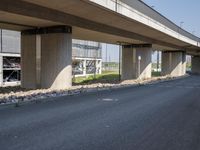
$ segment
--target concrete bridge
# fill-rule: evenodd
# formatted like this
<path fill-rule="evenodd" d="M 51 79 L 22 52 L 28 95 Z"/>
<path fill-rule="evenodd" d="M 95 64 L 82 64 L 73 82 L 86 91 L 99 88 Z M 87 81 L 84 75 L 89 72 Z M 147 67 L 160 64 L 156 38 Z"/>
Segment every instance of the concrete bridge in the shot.
<path fill-rule="evenodd" d="M 71 64 L 72 42 L 72 38 L 96 41 L 122 45 L 122 79 L 147 78 L 151 78 L 151 59 L 152 49 L 158 49 L 162 51 L 162 75 L 180 76 L 185 74 L 186 70 L 186 53 L 193 56 L 192 64 L 194 73 L 200 73 L 200 39 L 184 30 L 151 8 L 139 0 L 55 0 L 4 0 L 0 0 L 0 28 L 22 31 L 22 37 L 21 41 L 22 51 L 22 87 L 27 88 L 46 88 L 61 89 L 70 87 L 72 82 L 71 75 L 72 69 Z"/>

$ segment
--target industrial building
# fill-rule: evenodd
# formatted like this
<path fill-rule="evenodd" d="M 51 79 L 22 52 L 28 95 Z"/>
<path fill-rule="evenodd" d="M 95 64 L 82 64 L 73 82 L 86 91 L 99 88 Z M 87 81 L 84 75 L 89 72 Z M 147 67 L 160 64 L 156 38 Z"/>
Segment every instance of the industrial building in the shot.
<path fill-rule="evenodd" d="M 11 31 L 5 30 L 0 30 L 0 85 L 2 85 L 12 83 L 17 81 L 18 84 L 20 80 L 21 65 L 20 67 L 20 37 L 20 32 Z"/>
<path fill-rule="evenodd" d="M 78 76 L 84 76 L 92 74 L 101 74 L 102 70 L 102 48 L 101 43 L 89 41 L 76 40 L 74 39 L 72 43 L 72 48 L 73 70 L 73 75 Z"/>
<path fill-rule="evenodd" d="M 0 86 L 5 85 L 7 85 L 20 84 L 21 70 L 20 60 L 21 44 L 21 33 L 19 32 L 7 30 L 0 30 Z M 86 76 L 92 74 L 101 74 L 102 62 L 102 48 L 101 43 L 89 41 L 85 41 L 73 39 L 72 50 L 72 60 L 73 72 L 72 70 L 73 77 L 78 76 Z"/>

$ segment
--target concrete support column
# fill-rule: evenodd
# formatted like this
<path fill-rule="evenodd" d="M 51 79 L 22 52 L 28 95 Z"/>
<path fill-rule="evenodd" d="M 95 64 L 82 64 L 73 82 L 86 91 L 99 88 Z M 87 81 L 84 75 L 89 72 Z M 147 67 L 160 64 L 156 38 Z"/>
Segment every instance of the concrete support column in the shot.
<path fill-rule="evenodd" d="M 30 35 L 32 34 L 23 34 L 22 32 L 21 41 L 21 86 L 24 88 L 33 89 L 37 88 L 37 84 L 36 67 L 36 49 L 37 49 L 39 42 L 38 44 L 37 36 L 36 34 Z"/>
<path fill-rule="evenodd" d="M 136 56 L 135 51 L 131 46 L 130 48 L 126 46 L 123 46 L 122 51 L 122 68 L 121 79 L 124 80 L 132 79 L 136 78 Z"/>
<path fill-rule="evenodd" d="M 200 56 L 193 56 L 192 59 L 192 73 L 196 74 L 200 74 Z"/>
<path fill-rule="evenodd" d="M 4 85 L 3 84 L 3 56 L 0 55 L 0 86 Z"/>
<path fill-rule="evenodd" d="M 122 80 L 133 79 L 144 79 L 151 78 L 151 74 L 152 64 L 151 60 L 152 54 L 152 50 L 151 45 L 147 44 L 143 44 L 145 45 L 127 45 L 123 46 L 122 53 Z"/>
<path fill-rule="evenodd" d="M 41 37 L 42 41 L 41 62 L 41 88 L 64 89 L 72 86 L 72 35 L 68 33 L 51 33 L 47 34 L 43 34 Z"/>
<path fill-rule="evenodd" d="M 185 75 L 186 73 L 187 62 L 186 57 L 186 52 L 183 52 L 182 57 L 182 75 Z"/>
<path fill-rule="evenodd" d="M 146 47 L 148 48 L 143 47 L 145 48 L 137 48 L 136 51 L 136 56 L 137 60 L 136 63 L 137 65 L 135 66 L 138 66 L 137 69 L 138 74 L 137 74 L 136 78 L 142 79 L 146 79 L 151 78 L 152 74 L 152 51 L 151 47 Z"/>
<path fill-rule="evenodd" d="M 166 51 L 162 53 L 162 73 L 160 73 L 164 76 L 168 75 L 173 76 L 181 76 L 185 74 L 186 72 L 186 56 L 185 52 L 181 51 Z"/>
<path fill-rule="evenodd" d="M 22 87 L 27 88 L 43 88 L 60 89 L 64 89 L 72 86 L 72 42 L 71 27 L 65 26 L 55 26 L 57 27 L 42 28 L 35 30 L 27 30 L 22 32 Z"/>

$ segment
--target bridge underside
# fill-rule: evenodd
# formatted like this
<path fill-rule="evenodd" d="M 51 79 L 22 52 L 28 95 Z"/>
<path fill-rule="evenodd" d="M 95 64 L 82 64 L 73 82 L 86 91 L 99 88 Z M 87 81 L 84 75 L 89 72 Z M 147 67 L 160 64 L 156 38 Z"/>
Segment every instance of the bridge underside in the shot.
<path fill-rule="evenodd" d="M 195 45 L 189 44 L 179 39 L 134 20 L 124 16 L 114 11 L 112 11 L 94 4 L 87 0 L 72 1 L 60 0 L 15 0 L 0 0 L 0 28 L 22 31 L 22 86 L 26 88 L 48 88 L 61 89 L 71 87 L 71 44 L 72 38 L 124 45 L 123 52 L 122 76 L 124 79 L 139 78 L 151 78 L 151 62 L 150 58 L 153 49 L 173 52 L 182 50 L 193 55 L 199 55 L 200 48 Z M 171 69 L 169 72 L 165 72 L 165 75 L 169 74 L 173 71 L 173 76 L 179 76 L 185 74 L 185 66 L 184 61 L 186 56 L 178 53 L 174 58 L 176 63 L 177 58 L 179 62 L 172 66 L 173 60 L 169 60 Z M 182 64 L 177 66 L 176 64 Z M 177 71 L 177 67 L 180 71 Z"/>
<path fill-rule="evenodd" d="M 47 0 L 15 0 L 17 1 L 9 0 L 0 0 L 0 27 L 9 29 L 18 30 L 22 30 L 32 28 L 46 27 L 60 25 L 69 25 L 73 27 L 73 31 L 72 34 L 73 38 L 89 40 L 109 43 L 116 44 L 120 43 L 137 44 L 149 43 L 153 45 L 153 48 L 163 50 L 163 49 L 172 50 L 181 49 L 194 50 L 198 50 L 195 46 L 182 41 L 181 40 L 170 36 L 160 31 L 154 29 L 142 23 L 136 21 L 114 11 L 109 10 L 96 4 L 92 3 L 88 0 L 73 1 L 53 0 L 45 1 Z"/>
<path fill-rule="evenodd" d="M 138 36 L 137 34 L 119 29 L 110 27 L 105 28 L 105 26 L 98 25 L 97 29 L 95 30 L 91 28 L 85 28 L 77 26 L 72 26 L 73 29 L 72 36 L 75 39 L 87 40 L 101 42 L 113 44 L 133 44 L 131 43 L 137 44 L 141 44 L 152 43 L 153 39 L 146 39 L 146 37 Z M 18 15 L 8 14 L 4 12 L 0 12 L 0 28 L 4 29 L 8 29 L 12 30 L 21 31 L 29 29 L 32 29 L 44 27 L 49 27 L 53 26 L 64 25 L 63 23 L 54 22 L 52 21 L 35 18 Z M 171 46 L 168 45 L 170 44 L 164 43 L 163 45 L 155 44 L 157 43 L 156 41 L 154 45 L 153 43 L 153 48 L 162 50 L 163 49 L 167 49 L 171 50 L 180 49 L 180 46 L 175 45 Z M 13 19 L 15 18 L 20 18 L 19 20 Z M 6 15 L 2 17 L 1 13 L 2 14 Z"/>

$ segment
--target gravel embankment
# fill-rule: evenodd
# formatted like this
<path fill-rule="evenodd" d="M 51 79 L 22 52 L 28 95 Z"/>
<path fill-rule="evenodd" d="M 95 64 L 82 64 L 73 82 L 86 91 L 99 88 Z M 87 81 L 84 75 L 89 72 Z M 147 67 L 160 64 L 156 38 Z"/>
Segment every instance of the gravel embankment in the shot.
<path fill-rule="evenodd" d="M 73 88 L 62 90 L 40 89 L 36 90 L 28 90 L 18 87 L 20 86 L 14 87 L 4 87 L 0 88 L 0 105 L 7 104 L 24 102 L 29 101 L 34 101 L 39 99 L 43 99 L 51 97 L 55 97 L 69 95 L 73 95 L 82 93 L 87 92 L 89 92 L 101 90 L 113 89 L 123 87 L 132 86 L 136 85 L 153 83 L 161 81 L 165 81 L 170 80 L 175 78 L 173 77 L 166 76 L 164 77 L 156 77 L 149 79 L 141 81 L 142 80 L 128 80 L 117 83 L 97 83 L 85 85 L 78 85 L 71 87 Z"/>

